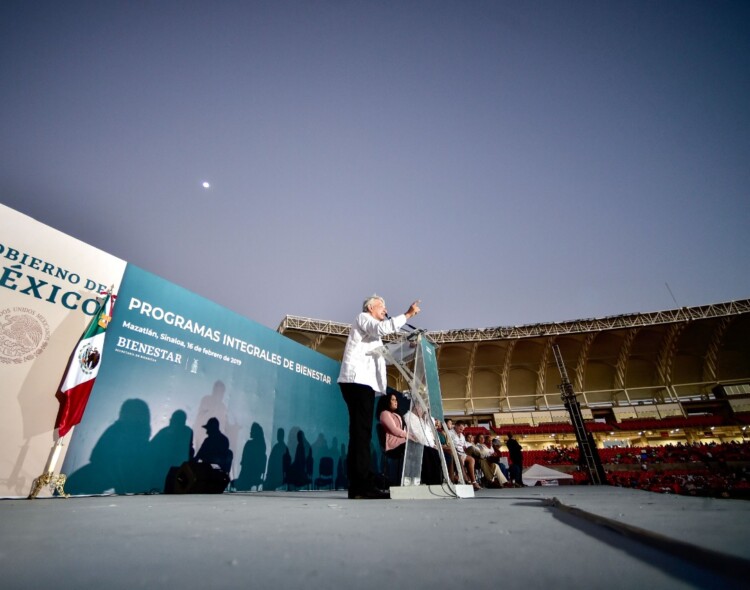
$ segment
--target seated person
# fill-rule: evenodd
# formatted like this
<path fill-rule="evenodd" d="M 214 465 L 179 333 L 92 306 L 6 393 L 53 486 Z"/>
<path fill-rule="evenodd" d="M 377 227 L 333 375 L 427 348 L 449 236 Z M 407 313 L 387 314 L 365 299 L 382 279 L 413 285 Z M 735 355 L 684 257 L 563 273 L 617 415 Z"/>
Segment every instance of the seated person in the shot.
<path fill-rule="evenodd" d="M 472 434 L 465 434 L 465 452 L 476 459 L 479 457 L 479 453 L 476 447 L 475 442 L 475 436 Z"/>
<path fill-rule="evenodd" d="M 404 447 L 408 434 L 404 427 L 401 415 L 397 413 L 398 407 L 398 399 L 395 394 L 388 395 L 389 406 L 380 413 L 379 420 L 385 432 L 385 453 L 387 457 L 399 459 L 403 458 L 404 451 Z"/>
<path fill-rule="evenodd" d="M 502 461 L 502 453 L 501 449 L 502 443 L 501 439 L 498 436 L 492 439 L 492 446 L 493 454 L 487 459 L 491 462 L 497 464 L 506 479 L 509 480 L 509 470 L 505 462 Z"/>
<path fill-rule="evenodd" d="M 488 435 L 480 434 L 475 437 L 475 445 L 479 450 L 481 457 L 486 457 L 492 454 L 492 450 L 487 444 L 488 439 L 487 436 Z"/>
<path fill-rule="evenodd" d="M 432 425 L 428 422 L 429 418 L 421 402 L 413 402 L 411 410 L 404 415 L 404 422 L 407 430 L 410 434 L 410 439 L 423 447 L 421 474 L 421 483 L 429 485 L 440 485 L 443 481 L 440 457 L 433 431 Z"/>
<path fill-rule="evenodd" d="M 457 483 L 458 479 L 453 461 L 453 456 L 451 452 L 451 448 L 448 443 L 446 429 L 442 423 L 436 420 L 435 424 L 439 439 L 439 443 L 443 453 L 450 478 L 453 483 Z M 446 419 L 445 422 L 446 426 L 452 423 L 451 419 Z"/>
<path fill-rule="evenodd" d="M 465 426 L 464 422 L 458 421 L 452 431 L 449 431 L 452 442 L 458 455 L 459 461 L 462 467 L 465 481 L 472 484 L 475 490 L 482 489 L 475 477 L 475 458 L 466 452 L 466 439 L 463 433 Z"/>
<path fill-rule="evenodd" d="M 498 463 L 491 461 L 493 454 L 492 449 L 485 445 L 486 436 L 481 434 L 476 437 L 476 441 L 474 448 L 478 456 L 479 465 L 482 472 L 490 487 L 498 488 L 501 487 L 513 487 L 509 483 L 507 478 L 503 473 Z"/>

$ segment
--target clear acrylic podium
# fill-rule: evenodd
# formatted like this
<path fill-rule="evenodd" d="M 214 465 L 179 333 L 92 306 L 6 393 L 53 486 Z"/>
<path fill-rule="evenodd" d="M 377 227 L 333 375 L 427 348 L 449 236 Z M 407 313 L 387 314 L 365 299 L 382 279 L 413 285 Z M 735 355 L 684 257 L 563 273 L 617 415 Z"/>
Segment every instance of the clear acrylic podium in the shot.
<path fill-rule="evenodd" d="M 410 411 L 404 418 L 405 426 L 409 434 L 406 442 L 399 486 L 390 486 L 391 499 L 470 498 L 475 496 L 473 487 L 464 483 L 462 472 L 455 450 L 448 435 L 446 443 L 450 446 L 460 483 L 453 484 L 449 476 L 445 459 L 433 418 L 434 414 L 442 421 L 443 415 L 435 346 L 426 337 L 423 330 L 415 330 L 396 342 L 387 344 L 375 350 L 374 354 L 382 356 L 388 365 L 394 366 L 401 374 L 409 385 Z M 423 451 L 425 445 L 436 446 L 440 459 L 444 484 L 439 485 L 424 485 L 421 480 Z"/>

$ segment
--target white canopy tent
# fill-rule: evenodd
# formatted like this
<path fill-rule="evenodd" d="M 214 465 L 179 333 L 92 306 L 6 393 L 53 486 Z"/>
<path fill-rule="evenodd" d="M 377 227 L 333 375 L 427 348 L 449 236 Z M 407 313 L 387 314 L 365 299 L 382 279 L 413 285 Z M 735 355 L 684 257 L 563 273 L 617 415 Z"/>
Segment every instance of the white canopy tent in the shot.
<path fill-rule="evenodd" d="M 523 472 L 523 481 L 526 486 L 534 486 L 539 482 L 543 482 L 539 485 L 544 485 L 548 482 L 552 485 L 559 485 L 560 480 L 573 480 L 573 476 L 569 474 L 543 466 L 539 464 L 534 464 Z"/>

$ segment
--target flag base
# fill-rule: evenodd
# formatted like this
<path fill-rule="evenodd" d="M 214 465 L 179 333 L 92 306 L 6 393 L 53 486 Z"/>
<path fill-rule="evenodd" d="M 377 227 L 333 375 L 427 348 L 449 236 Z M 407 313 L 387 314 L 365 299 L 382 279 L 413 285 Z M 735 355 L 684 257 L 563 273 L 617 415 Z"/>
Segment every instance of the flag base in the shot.
<path fill-rule="evenodd" d="M 52 448 L 45 468 L 45 472 L 34 480 L 31 491 L 27 499 L 33 499 L 37 497 L 42 488 L 48 485 L 51 486 L 52 491 L 56 490 L 60 496 L 67 498 L 70 496 L 64 491 L 64 485 L 66 481 L 66 475 L 62 473 L 56 476 L 54 474 L 55 467 L 60 456 L 63 445 L 63 438 L 59 437 Z"/>
<path fill-rule="evenodd" d="M 27 499 L 35 499 L 44 486 L 49 485 L 53 491 L 56 490 L 59 496 L 66 498 L 71 496 L 65 492 L 64 487 L 67 478 L 65 474 L 54 475 L 52 472 L 48 472 L 34 479 L 32 489 Z"/>

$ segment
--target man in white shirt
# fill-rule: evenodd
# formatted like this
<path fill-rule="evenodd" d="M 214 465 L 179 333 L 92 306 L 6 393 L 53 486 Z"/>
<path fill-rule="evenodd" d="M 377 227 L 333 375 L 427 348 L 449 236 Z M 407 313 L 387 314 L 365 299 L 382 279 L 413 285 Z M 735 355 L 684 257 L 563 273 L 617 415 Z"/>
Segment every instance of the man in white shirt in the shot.
<path fill-rule="evenodd" d="M 476 436 L 476 440 L 474 447 L 476 450 L 476 459 L 485 478 L 489 487 L 512 487 L 502 472 L 498 464 L 489 460 L 495 454 L 489 447 L 484 444 L 487 437 L 481 434 Z"/>
<path fill-rule="evenodd" d="M 454 428 L 450 429 L 449 432 L 450 435 L 459 458 L 466 454 L 466 441 L 465 437 L 463 433 L 465 425 L 461 420 L 455 424 Z"/>
<path fill-rule="evenodd" d="M 403 416 L 404 423 L 412 438 L 416 442 L 425 446 L 432 447 L 436 447 L 434 435 L 431 427 L 424 417 L 420 417 L 420 408 L 414 407 Z"/>
<path fill-rule="evenodd" d="M 385 360 L 381 356 L 372 354 L 374 350 L 382 345 L 381 337 L 398 331 L 408 320 L 419 312 L 419 301 L 413 302 L 405 314 L 390 318 L 383 298 L 374 294 L 363 302 L 362 311 L 357 317 L 350 331 L 344 352 L 338 382 L 349 411 L 349 449 L 347 459 L 349 482 L 349 498 L 388 498 L 389 494 L 379 489 L 375 484 L 374 474 L 370 470 L 370 445 L 375 395 L 385 395 L 387 383 Z"/>

